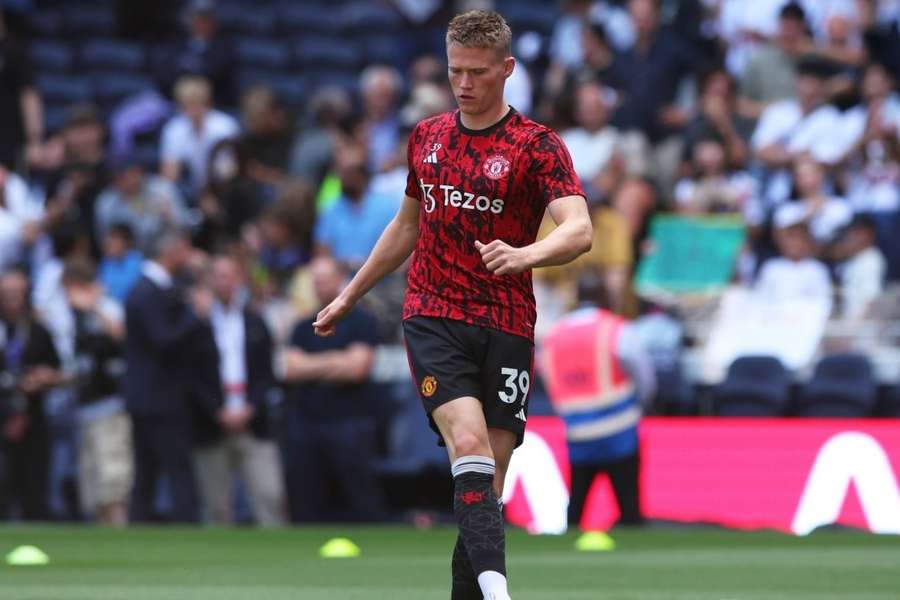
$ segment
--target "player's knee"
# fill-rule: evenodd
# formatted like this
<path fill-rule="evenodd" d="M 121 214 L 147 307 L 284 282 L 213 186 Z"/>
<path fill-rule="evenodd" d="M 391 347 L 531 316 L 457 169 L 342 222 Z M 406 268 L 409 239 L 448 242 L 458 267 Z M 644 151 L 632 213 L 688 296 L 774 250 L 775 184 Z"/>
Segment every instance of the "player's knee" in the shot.
<path fill-rule="evenodd" d="M 474 433 L 467 431 L 461 432 L 454 432 L 452 436 L 452 447 L 457 457 L 468 456 L 482 456 L 493 457 L 489 441 L 485 438 L 483 438 Z"/>

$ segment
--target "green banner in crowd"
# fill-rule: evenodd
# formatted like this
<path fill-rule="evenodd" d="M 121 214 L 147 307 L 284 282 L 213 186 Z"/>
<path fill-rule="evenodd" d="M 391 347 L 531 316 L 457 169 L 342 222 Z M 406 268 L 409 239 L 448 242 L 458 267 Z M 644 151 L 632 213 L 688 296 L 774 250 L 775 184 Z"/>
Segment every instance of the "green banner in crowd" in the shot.
<path fill-rule="evenodd" d="M 724 288 L 732 279 L 738 254 L 745 238 L 744 224 L 739 217 L 700 217 L 658 216 L 653 219 L 650 230 L 649 249 L 642 258 L 637 271 L 636 286 L 639 294 L 647 295 L 710 292 Z"/>

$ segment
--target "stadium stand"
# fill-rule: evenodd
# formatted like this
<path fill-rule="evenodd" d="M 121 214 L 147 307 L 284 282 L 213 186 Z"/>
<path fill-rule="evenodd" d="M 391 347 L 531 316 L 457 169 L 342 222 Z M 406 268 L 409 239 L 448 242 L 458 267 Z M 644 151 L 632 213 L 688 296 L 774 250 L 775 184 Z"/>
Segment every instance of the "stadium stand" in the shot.
<path fill-rule="evenodd" d="M 865 356 L 851 353 L 843 353 L 824 357 L 816 366 L 812 379 L 805 385 L 795 412 L 798 416 L 813 417 L 865 417 L 873 414 L 877 398 L 875 382 L 873 378 L 871 364 Z"/>
<path fill-rule="evenodd" d="M 867 18 L 847 9 L 856 2 L 773 1 L 745 22 L 739 12 L 719 11 L 723 0 L 663 0 L 658 14 L 649 2 L 495 0 L 513 28 L 518 68 L 506 91 L 524 99 L 529 115 L 561 132 L 575 132 L 579 150 L 596 154 L 583 181 L 598 232 L 591 255 L 569 267 L 535 273 L 541 329 L 572 307 L 574 282 L 586 268 L 600 269 L 616 299 L 616 311 L 633 318 L 665 320 L 646 330 L 662 388 L 648 412 L 663 415 L 900 418 L 900 138 L 898 11 L 880 10 Z M 115 282 L 143 259 L 130 230 L 97 235 L 93 203 L 103 192 L 151 207 L 154 220 L 188 223 L 193 246 L 190 280 L 203 283 L 205 259 L 226 252 L 238 257 L 246 273 L 246 297 L 265 317 L 278 348 L 285 349 L 293 323 L 315 312 L 317 302 L 306 265 L 322 245 L 316 219 L 342 197 L 340 160 L 367 149 L 372 139 L 387 140 L 389 155 L 370 179 L 372 188 L 401 198 L 406 186 L 406 136 L 417 121 L 453 106 L 442 56 L 445 23 L 464 2 L 415 3 L 384 0 L 175 0 L 159 4 L 160 23 L 178 23 L 165 31 L 148 22 L 146 31 L 122 14 L 137 4 L 113 0 L 35 0 L 0 46 L 19 57 L 14 87 L 0 91 L 8 110 L 0 124 L 20 133 L 1 140 L 16 145 L 0 172 L 0 185 L 12 200 L 0 210 L 0 264 L 23 268 L 34 278 L 36 307 L 67 349 L 66 304 L 58 282 L 65 262 L 76 256 L 105 265 Z M 403 286 L 402 282 L 374 289 L 366 307 L 381 319 L 383 371 L 377 375 L 383 436 L 378 464 L 385 477 L 406 477 L 445 461 L 413 398 L 396 324 Z M 175 110 L 172 89 L 185 74 L 209 79 L 214 91 L 212 108 L 240 121 L 240 133 L 212 145 L 205 174 L 179 172 L 180 181 L 161 181 L 160 132 Z M 361 73 L 371 65 L 390 65 L 402 75 L 399 95 L 384 108 L 362 97 Z M 778 126 L 821 110 L 831 124 L 824 135 L 807 121 L 791 144 L 762 143 L 758 125 L 765 109 Z M 69 447 L 78 409 L 71 389 L 53 398 L 54 447 Z M 875 245 L 860 262 L 846 248 L 845 217 L 863 215 L 875 225 Z M 871 304 L 847 317 L 843 281 L 879 282 Z M 669 52 L 700 58 L 670 81 L 637 81 L 635 75 L 666 66 Z M 827 227 L 829 235 L 798 253 L 777 231 Z M 794 75 L 798 67 L 826 83 L 821 101 L 801 108 L 793 99 L 809 81 Z M 186 178 L 207 183 L 198 191 L 186 187 L 185 214 L 168 215 L 166 195 Z M 100 144 L 71 117 L 90 104 L 107 127 Z M 810 262 L 822 282 L 811 301 L 835 309 L 818 319 L 803 305 Z M 55 518 L 83 518 L 64 497 L 58 476 L 49 491 Z M 783 267 L 778 294 L 758 287 L 758 275 L 773 258 Z M 750 81 L 752 57 L 774 63 L 783 81 Z M 815 138 L 847 143 L 818 165 L 801 149 L 815 150 Z M 17 111 L 32 89 L 40 99 L 42 124 Z M 532 385 L 533 415 L 553 413 L 539 379 Z M 275 102 L 261 106 L 246 106 L 249 91 L 272 90 Z M 746 313 L 728 312 L 735 288 L 751 298 Z M 809 161 L 823 179 L 797 187 Z M 761 90 L 786 95 L 763 107 L 755 93 Z M 656 114 L 631 110 L 636 92 Z M 790 37 L 783 29 L 800 15 L 805 27 Z M 806 345 L 799 349 L 793 328 L 802 323 Z M 830 203 L 843 217 L 832 223 L 824 206 Z M 54 473 L 74 472 L 72 463 L 54 467 Z M 755 0 L 729 0 L 749 8 Z M 280 382 L 271 398 L 285 396 Z"/>
<path fill-rule="evenodd" d="M 720 416 L 737 416 L 770 417 L 783 416 L 786 412 L 790 397 L 790 375 L 777 358 L 766 356 L 746 356 L 736 359 L 730 366 L 725 379 L 716 389 L 716 398 L 715 413 Z"/>

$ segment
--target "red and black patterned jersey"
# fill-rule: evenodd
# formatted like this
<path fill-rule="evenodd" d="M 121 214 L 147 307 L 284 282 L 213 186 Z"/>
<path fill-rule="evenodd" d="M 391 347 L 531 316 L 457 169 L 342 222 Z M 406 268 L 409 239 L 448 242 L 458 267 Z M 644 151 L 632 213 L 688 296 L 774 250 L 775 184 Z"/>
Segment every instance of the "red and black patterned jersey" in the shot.
<path fill-rule="evenodd" d="M 411 134 L 408 149 L 409 171 L 406 194 L 420 201 L 419 235 L 408 277 L 408 289 L 402 318 L 425 316 L 452 319 L 533 339 L 536 310 L 530 271 L 515 275 L 494 275 L 485 266 L 475 244 L 476 240 L 486 244 L 498 238 L 516 248 L 534 243 L 546 206 L 557 198 L 583 194 L 565 145 L 553 131 L 510 109 L 503 119 L 489 128 L 475 131 L 463 127 L 457 110 L 419 122 Z"/>

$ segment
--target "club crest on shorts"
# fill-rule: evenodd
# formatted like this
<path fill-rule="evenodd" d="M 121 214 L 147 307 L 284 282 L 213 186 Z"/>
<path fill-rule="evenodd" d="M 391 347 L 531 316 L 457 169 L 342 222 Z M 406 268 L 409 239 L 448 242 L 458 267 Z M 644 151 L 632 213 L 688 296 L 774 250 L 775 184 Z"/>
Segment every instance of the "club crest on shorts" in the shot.
<path fill-rule="evenodd" d="M 498 154 L 487 158 L 483 166 L 484 175 L 493 180 L 498 180 L 507 175 L 510 169 L 510 161 L 503 156 Z"/>
<path fill-rule="evenodd" d="M 437 379 L 433 376 L 429 375 L 424 378 L 421 385 L 421 391 L 422 395 L 426 397 L 430 397 L 436 392 L 438 385 Z"/>

